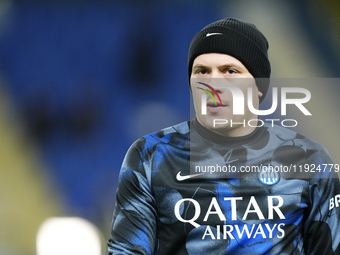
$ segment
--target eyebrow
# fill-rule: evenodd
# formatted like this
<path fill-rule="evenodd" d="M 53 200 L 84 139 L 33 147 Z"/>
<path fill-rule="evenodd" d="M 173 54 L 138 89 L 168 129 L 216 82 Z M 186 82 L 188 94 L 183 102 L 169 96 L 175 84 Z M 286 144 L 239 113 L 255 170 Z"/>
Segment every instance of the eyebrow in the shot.
<path fill-rule="evenodd" d="M 201 64 L 197 64 L 193 66 L 193 70 L 195 68 L 209 68 L 206 66 Z"/>
<path fill-rule="evenodd" d="M 226 65 L 222 65 L 218 67 L 227 68 L 235 68 L 242 69 L 242 67 L 238 65 L 232 64 L 224 64 Z M 193 70 L 195 68 L 211 68 L 208 66 L 206 66 L 202 64 L 197 64 L 193 66 Z"/>

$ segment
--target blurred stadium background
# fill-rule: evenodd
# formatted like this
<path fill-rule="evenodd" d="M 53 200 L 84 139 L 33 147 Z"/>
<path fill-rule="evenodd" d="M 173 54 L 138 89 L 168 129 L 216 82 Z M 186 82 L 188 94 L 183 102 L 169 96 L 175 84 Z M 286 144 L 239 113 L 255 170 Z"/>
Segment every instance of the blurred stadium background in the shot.
<path fill-rule="evenodd" d="M 246 0 L 216 1 L 198 0 L 132 1 L 79 1 L 30 1 L 0 0 L 0 251 L 0 255 L 37 254 L 37 237 L 43 223 L 50 218 L 74 218 L 85 221 L 93 227 L 100 241 L 101 251 L 88 254 L 105 254 L 105 243 L 109 235 L 119 168 L 125 153 L 133 141 L 143 135 L 188 119 L 190 96 L 187 73 L 187 52 L 192 37 L 205 25 L 218 19 L 231 16 L 255 23 L 267 37 L 270 43 L 269 53 L 272 64 L 273 77 L 296 78 L 340 78 L 340 2 L 328 0 Z M 323 116 L 323 121 L 316 122 L 313 130 L 305 128 L 302 133 L 323 144 L 329 149 L 335 161 L 339 159 L 340 142 L 337 133 L 339 129 L 339 88 L 326 89 L 320 85 L 320 100 L 325 100 L 325 106 L 312 112 Z M 66 245 L 59 241 L 58 236 L 50 236 L 49 249 L 38 251 L 38 255 L 53 255 L 58 246 Z M 77 247 L 90 245 L 86 238 L 80 239 L 74 234 L 73 244 Z M 64 236 L 71 231 L 63 227 L 62 232 Z M 72 254 L 78 254 L 74 249 Z"/>

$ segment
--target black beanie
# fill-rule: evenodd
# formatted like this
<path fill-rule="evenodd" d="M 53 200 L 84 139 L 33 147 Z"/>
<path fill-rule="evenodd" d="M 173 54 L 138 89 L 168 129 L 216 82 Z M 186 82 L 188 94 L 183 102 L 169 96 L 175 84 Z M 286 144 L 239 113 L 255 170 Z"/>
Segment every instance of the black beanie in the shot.
<path fill-rule="evenodd" d="M 233 18 L 226 18 L 212 23 L 205 27 L 198 33 L 194 37 L 190 45 L 188 57 L 188 66 L 189 84 L 191 75 L 193 62 L 197 56 L 207 53 L 220 53 L 227 54 L 236 58 L 247 68 L 254 78 L 267 78 L 265 79 L 256 79 L 256 84 L 258 88 L 263 94 L 259 101 L 262 102 L 268 90 L 269 84 L 269 80 L 271 72 L 271 68 L 267 53 L 269 45 L 263 34 L 257 29 L 255 25 Z"/>

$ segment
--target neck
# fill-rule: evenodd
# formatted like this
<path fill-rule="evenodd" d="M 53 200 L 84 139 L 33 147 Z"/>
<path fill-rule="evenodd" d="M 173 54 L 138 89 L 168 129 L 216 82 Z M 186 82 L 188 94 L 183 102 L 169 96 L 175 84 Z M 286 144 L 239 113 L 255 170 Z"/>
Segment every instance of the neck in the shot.
<path fill-rule="evenodd" d="M 245 136 L 252 133 L 256 128 L 257 127 L 253 127 L 247 126 L 247 124 L 245 121 L 245 126 L 242 125 L 244 124 L 238 124 L 232 127 L 228 127 L 219 129 L 212 129 L 211 131 L 222 136 L 229 137 L 238 137 Z M 201 123 L 200 123 L 201 125 L 203 124 Z M 206 126 L 205 128 L 207 128 Z"/>

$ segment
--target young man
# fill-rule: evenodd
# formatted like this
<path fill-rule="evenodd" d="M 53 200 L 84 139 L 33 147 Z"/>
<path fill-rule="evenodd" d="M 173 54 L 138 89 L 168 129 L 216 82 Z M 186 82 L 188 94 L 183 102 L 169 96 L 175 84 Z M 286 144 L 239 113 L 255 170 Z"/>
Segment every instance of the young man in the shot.
<path fill-rule="evenodd" d="M 335 165 L 327 151 L 320 145 L 290 130 L 270 124 L 263 124 L 247 106 L 237 106 L 243 108 L 243 115 L 233 114 L 236 109 L 231 91 L 240 92 L 245 95 L 251 92 L 251 100 L 255 110 L 265 96 L 269 86 L 270 64 L 267 56 L 268 44 L 266 38 L 254 25 L 232 18 L 228 18 L 208 25 L 193 38 L 189 51 L 188 73 L 196 114 L 194 119 L 143 137 L 132 145 L 126 155 L 120 172 L 119 185 L 116 195 L 116 203 L 109 246 L 109 254 L 181 254 L 185 255 L 216 254 L 340 254 L 340 183 L 330 168 Z M 308 165 L 325 166 L 324 171 L 311 176 L 297 176 L 297 171 L 282 171 L 290 167 L 297 168 Z"/>

